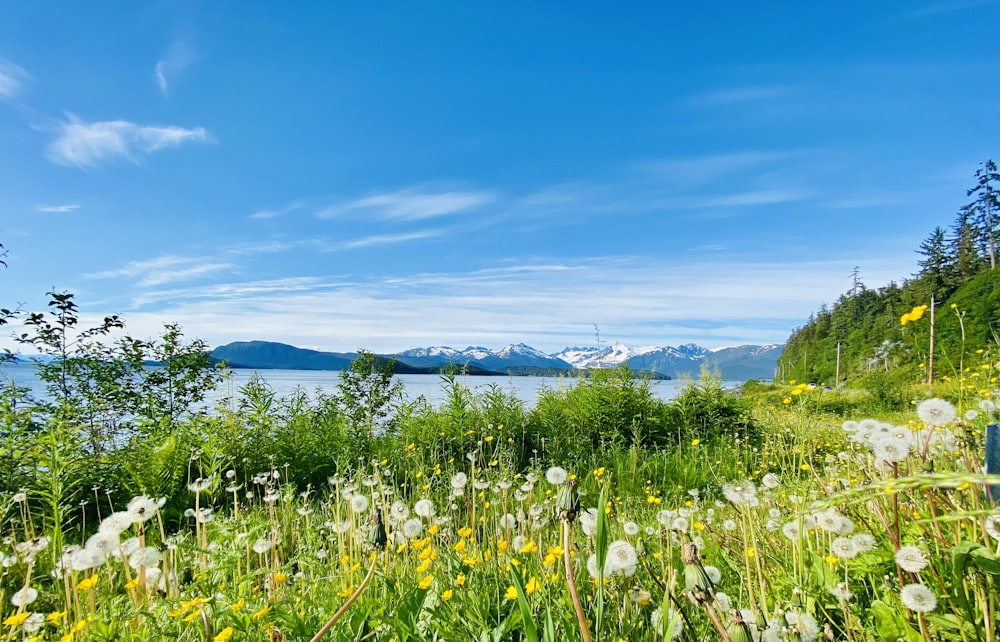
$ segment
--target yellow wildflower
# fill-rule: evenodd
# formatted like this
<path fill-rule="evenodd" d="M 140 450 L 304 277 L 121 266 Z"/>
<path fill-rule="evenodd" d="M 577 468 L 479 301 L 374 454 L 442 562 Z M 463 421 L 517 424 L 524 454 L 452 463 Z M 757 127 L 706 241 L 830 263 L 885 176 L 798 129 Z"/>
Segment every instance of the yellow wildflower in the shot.
<path fill-rule="evenodd" d="M 458 530 L 458 534 L 460 537 L 467 538 L 473 533 L 473 529 L 467 526 Z"/>
<path fill-rule="evenodd" d="M 213 638 L 213 642 L 228 642 L 232 638 L 234 630 L 231 626 L 228 626 L 223 629 Z"/>
<path fill-rule="evenodd" d="M 259 621 L 266 617 L 271 610 L 271 605 L 265 604 L 262 608 L 251 615 L 251 619 L 255 621 Z"/>
<path fill-rule="evenodd" d="M 465 574 L 459 574 L 454 581 L 455 585 L 460 587 L 464 586 L 466 582 L 466 578 Z"/>
<path fill-rule="evenodd" d="M 525 590 L 526 594 L 530 595 L 536 592 L 540 589 L 540 584 L 536 577 L 532 576 L 528 582 L 525 586 Z"/>
<path fill-rule="evenodd" d="M 12 615 L 6 618 L 3 622 L 4 626 L 16 627 L 21 625 L 30 617 L 31 613 L 25 610 L 24 612 L 17 614 Z"/>
<path fill-rule="evenodd" d="M 515 600 L 519 597 L 516 588 L 512 585 L 507 587 L 505 594 L 505 599 L 510 600 Z"/>
<path fill-rule="evenodd" d="M 241 598 L 240 600 L 230 606 L 231 610 L 235 612 L 243 609 L 245 605 L 245 599 Z"/>
<path fill-rule="evenodd" d="M 56 611 L 49 613 L 46 617 L 46 621 L 50 623 L 57 623 L 61 621 L 67 614 L 65 610 L 63 611 Z"/>
<path fill-rule="evenodd" d="M 440 596 L 442 600 L 446 601 L 450 600 L 453 596 L 453 594 L 454 594 L 452 589 L 448 589 L 443 592 Z"/>
<path fill-rule="evenodd" d="M 419 581 L 418 586 L 421 589 L 426 589 L 430 587 L 433 581 L 433 575 L 428 574 Z"/>
<path fill-rule="evenodd" d="M 95 573 L 90 577 L 83 580 L 78 583 L 77 588 L 80 590 L 84 590 L 88 591 L 94 588 L 97 584 L 99 580 L 99 575 Z"/>

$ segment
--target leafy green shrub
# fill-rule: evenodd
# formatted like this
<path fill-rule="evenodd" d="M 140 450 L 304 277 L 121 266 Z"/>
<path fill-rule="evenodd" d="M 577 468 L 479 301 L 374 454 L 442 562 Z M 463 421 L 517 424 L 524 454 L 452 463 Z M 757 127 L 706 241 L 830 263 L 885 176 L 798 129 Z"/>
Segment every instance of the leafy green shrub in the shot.
<path fill-rule="evenodd" d="M 558 462 L 584 461 L 597 449 L 605 449 L 633 443 L 644 445 L 659 445 L 662 434 L 659 424 L 663 402 L 655 398 L 647 380 L 634 378 L 626 366 L 613 370 L 595 370 L 570 389 L 546 389 L 541 392 L 534 408 L 529 412 L 525 432 L 525 445 L 549 461 Z"/>
<path fill-rule="evenodd" d="M 679 445 L 696 439 L 707 442 L 733 438 L 737 436 L 754 443 L 760 441 L 762 430 L 753 419 L 750 403 L 733 392 L 722 388 L 721 378 L 705 374 L 697 383 L 692 382 L 673 400 L 667 405 L 660 441 Z"/>

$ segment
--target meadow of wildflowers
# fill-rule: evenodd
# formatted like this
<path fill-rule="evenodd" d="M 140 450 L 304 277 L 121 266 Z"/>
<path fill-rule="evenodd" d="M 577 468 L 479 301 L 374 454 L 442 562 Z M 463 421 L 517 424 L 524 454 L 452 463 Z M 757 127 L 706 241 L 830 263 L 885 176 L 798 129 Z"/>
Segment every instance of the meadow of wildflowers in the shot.
<path fill-rule="evenodd" d="M 753 421 L 668 423 L 692 409 L 642 407 L 646 416 L 592 432 L 572 422 L 613 420 L 615 406 L 583 409 L 582 400 L 611 404 L 624 380 L 606 379 L 599 395 L 563 398 L 561 436 L 541 430 L 513 400 L 460 391 L 441 409 L 404 409 L 397 428 L 334 462 L 315 462 L 307 455 L 347 443 L 329 416 L 307 413 L 302 399 L 264 405 L 250 400 L 212 418 L 192 417 L 129 451 L 133 462 L 65 448 L 72 426 L 37 426 L 34 468 L 18 477 L 22 485 L 0 496 L 0 635 L 9 640 L 397 640 L 729 640 L 733 642 L 795 640 L 997 640 L 1000 635 L 1000 511 L 989 495 L 983 468 L 985 430 L 995 413 L 993 369 L 971 369 L 934 388 L 914 386 L 911 411 L 882 416 L 859 400 L 845 415 L 826 410 L 839 393 L 792 384 L 748 386 L 741 399 Z M 702 380 L 679 403 L 727 394 Z M 9 406 L 4 415 L 8 438 L 18 420 Z M 287 451 L 289 435 L 306 442 L 304 451 Z M 322 429 L 336 437 L 332 446 L 309 434 Z M 115 486 L 92 483 L 96 475 L 115 475 Z M 251 449 L 267 433 L 274 451 Z"/>

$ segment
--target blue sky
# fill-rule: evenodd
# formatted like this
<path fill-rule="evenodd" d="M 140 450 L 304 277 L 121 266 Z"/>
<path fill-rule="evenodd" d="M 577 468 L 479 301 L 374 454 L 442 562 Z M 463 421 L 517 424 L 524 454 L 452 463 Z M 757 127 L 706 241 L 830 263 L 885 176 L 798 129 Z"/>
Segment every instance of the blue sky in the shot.
<path fill-rule="evenodd" d="M 134 336 L 151 337 L 171 321 L 213 345 L 259 338 L 338 352 L 364 348 L 387 353 L 424 345 L 499 347 L 521 341 L 547 351 L 595 343 L 595 323 L 603 341 L 662 346 L 693 342 L 707 347 L 782 342 L 816 310 L 849 289 L 854 266 L 870 288 L 908 277 L 917 270 L 915 250 L 935 226 L 949 227 L 980 162 L 999 156 L 1000 54 L 995 40 L 1000 4 L 986 1 L 796 3 L 392 2 L 312 3 L 198 2 L 77 3 L 44 1 L 0 4 L 0 236 L 9 266 L 0 272 L 0 306 L 44 309 L 47 290 L 72 291 L 87 318 L 118 312 Z"/>

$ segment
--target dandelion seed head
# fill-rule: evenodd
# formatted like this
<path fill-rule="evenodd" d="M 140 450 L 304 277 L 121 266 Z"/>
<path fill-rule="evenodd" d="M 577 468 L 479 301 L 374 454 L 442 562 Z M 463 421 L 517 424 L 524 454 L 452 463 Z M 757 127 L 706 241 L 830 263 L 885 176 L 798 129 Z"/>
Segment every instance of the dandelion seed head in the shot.
<path fill-rule="evenodd" d="M 551 484 L 558 485 L 564 484 L 568 477 L 566 470 L 558 466 L 552 466 L 545 473 L 546 480 Z"/>
<path fill-rule="evenodd" d="M 895 555 L 895 560 L 901 569 L 907 572 L 914 573 L 921 571 L 928 566 L 928 561 L 922 550 L 915 546 L 907 545 L 899 548 Z"/>
<path fill-rule="evenodd" d="M 954 405 L 947 401 L 939 398 L 931 398 L 923 401 L 918 405 L 916 411 L 919 418 L 929 427 L 940 426 L 948 424 L 954 421 L 957 416 L 957 411 Z"/>
<path fill-rule="evenodd" d="M 435 507 L 433 503 L 430 499 L 423 498 L 417 501 L 414 506 L 414 513 L 419 516 L 425 518 L 433 517 L 435 513 Z"/>
<path fill-rule="evenodd" d="M 38 596 L 38 591 L 31 587 L 24 587 L 11 594 L 10 600 L 11 604 L 17 608 L 22 609 L 34 602 Z"/>
<path fill-rule="evenodd" d="M 937 603 L 937 598 L 932 591 L 922 584 L 907 584 L 901 589 L 900 594 L 901 600 L 906 608 L 917 613 L 926 613 L 935 610 Z"/>

